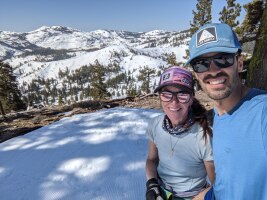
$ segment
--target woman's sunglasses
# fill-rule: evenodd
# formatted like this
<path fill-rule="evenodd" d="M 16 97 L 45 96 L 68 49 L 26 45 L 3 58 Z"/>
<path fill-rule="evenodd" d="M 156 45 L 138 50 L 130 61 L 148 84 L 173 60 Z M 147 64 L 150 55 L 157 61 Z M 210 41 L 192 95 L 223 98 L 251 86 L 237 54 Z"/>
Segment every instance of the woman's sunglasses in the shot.
<path fill-rule="evenodd" d="M 183 92 L 184 91 L 177 92 L 163 91 L 159 93 L 159 94 L 161 101 L 166 102 L 168 102 L 172 100 L 174 96 L 177 98 L 178 102 L 183 103 L 188 103 L 190 99 L 191 95 L 191 94 Z"/>
<path fill-rule="evenodd" d="M 226 68 L 231 66 L 234 64 L 235 58 L 238 55 L 234 53 L 220 53 L 210 57 L 205 57 L 193 59 L 190 63 L 193 69 L 196 73 L 200 73 L 208 71 L 210 67 L 211 62 L 213 61 L 216 66 L 220 68 Z"/>

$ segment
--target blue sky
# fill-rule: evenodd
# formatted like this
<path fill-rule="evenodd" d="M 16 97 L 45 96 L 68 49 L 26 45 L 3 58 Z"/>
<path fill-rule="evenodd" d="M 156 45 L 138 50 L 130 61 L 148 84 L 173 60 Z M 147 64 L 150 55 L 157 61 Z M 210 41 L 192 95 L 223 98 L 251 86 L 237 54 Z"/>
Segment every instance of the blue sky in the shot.
<path fill-rule="evenodd" d="M 190 27 L 189 21 L 193 19 L 192 10 L 195 10 L 197 0 L 1 0 L 0 13 L 0 30 L 5 31 L 28 32 L 36 29 L 42 26 L 50 26 L 57 25 L 66 26 L 83 31 L 91 31 L 99 29 L 136 31 L 167 30 L 171 31 L 184 30 Z M 226 4 L 226 0 L 213 0 L 212 14 L 213 16 L 213 22 L 218 22 L 218 14 Z M 250 0 L 235 0 L 242 5 L 252 1 Z M 243 20 L 245 12 L 242 7 L 242 14 L 239 20 Z"/>

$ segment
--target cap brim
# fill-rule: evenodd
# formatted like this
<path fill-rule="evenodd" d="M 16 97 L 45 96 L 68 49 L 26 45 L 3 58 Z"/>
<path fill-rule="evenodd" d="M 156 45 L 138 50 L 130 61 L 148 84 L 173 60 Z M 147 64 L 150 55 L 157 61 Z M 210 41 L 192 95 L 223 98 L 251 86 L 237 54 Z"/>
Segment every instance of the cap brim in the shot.
<path fill-rule="evenodd" d="M 192 57 L 190 57 L 188 61 L 184 64 L 187 65 L 189 65 L 191 61 L 195 58 L 208 53 L 219 52 L 232 53 L 236 53 L 239 49 L 240 48 L 236 48 L 222 47 L 211 47 L 213 48 L 204 49 L 204 50 L 199 52 Z"/>
<path fill-rule="evenodd" d="M 193 93 L 193 90 L 192 90 L 185 86 L 174 83 L 167 83 L 162 85 L 157 87 L 154 91 L 154 93 L 156 93 L 162 89 L 164 87 L 169 86 L 173 86 L 187 92 L 192 93 Z"/>

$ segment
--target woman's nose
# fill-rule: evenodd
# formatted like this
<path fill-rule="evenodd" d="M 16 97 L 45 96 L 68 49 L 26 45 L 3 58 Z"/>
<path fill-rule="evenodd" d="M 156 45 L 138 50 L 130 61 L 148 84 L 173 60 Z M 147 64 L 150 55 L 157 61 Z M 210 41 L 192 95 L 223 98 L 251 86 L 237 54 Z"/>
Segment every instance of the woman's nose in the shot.
<path fill-rule="evenodd" d="M 172 103 L 180 103 L 178 98 L 176 94 L 173 94 L 173 96 L 171 100 Z"/>

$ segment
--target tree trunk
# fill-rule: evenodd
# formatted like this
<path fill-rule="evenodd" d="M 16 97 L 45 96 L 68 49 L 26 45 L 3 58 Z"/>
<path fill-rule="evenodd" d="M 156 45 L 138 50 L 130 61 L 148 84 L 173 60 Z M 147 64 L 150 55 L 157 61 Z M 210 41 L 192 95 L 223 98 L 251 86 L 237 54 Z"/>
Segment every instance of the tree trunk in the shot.
<path fill-rule="evenodd" d="M 249 86 L 265 90 L 267 90 L 267 6 L 265 6 L 262 17 L 256 42 L 252 58 L 248 68 L 248 78 L 247 76 L 248 84 Z"/>
<path fill-rule="evenodd" d="M 1 102 L 0 100 L 0 111 L 3 117 L 5 117 L 5 113 Z"/>

